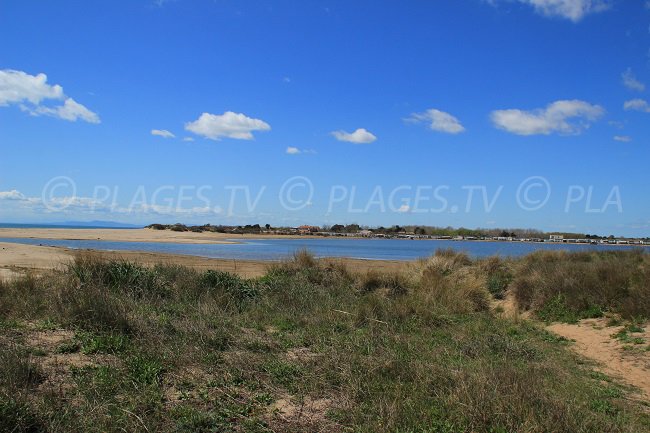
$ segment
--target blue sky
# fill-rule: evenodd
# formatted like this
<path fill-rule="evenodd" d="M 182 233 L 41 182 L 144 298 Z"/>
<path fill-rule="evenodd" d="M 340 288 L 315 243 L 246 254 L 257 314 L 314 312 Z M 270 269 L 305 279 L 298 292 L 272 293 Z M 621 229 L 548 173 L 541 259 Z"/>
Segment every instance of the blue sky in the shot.
<path fill-rule="evenodd" d="M 650 201 L 648 197 L 650 146 L 650 4 L 644 0 L 611 0 L 285 1 L 202 1 L 40 2 L 26 0 L 0 2 L 0 222 L 52 222 L 76 220 L 107 220 L 142 223 L 150 222 L 312 224 L 357 223 L 369 225 L 412 224 L 476 227 L 520 227 L 639 236 L 650 236 Z"/>

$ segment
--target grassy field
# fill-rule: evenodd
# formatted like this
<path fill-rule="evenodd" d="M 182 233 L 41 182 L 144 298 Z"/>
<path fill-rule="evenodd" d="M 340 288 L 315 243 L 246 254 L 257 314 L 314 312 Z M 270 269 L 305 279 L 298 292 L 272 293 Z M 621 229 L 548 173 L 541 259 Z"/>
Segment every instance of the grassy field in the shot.
<path fill-rule="evenodd" d="M 627 398 L 628 390 L 600 373 L 569 350 L 569 342 L 543 330 L 543 321 L 573 321 L 605 314 L 636 323 L 650 317 L 650 260 L 639 252 L 585 253 L 539 253 L 517 260 L 489 259 L 474 261 L 463 255 L 442 250 L 430 258 L 414 263 L 407 273 L 354 272 L 342 266 L 317 261 L 306 252 L 297 253 L 293 260 L 271 266 L 263 277 L 248 280 L 220 271 L 197 271 L 169 264 L 149 267 L 118 260 L 105 261 L 92 256 L 79 256 L 66 270 L 0 284 L 0 431 L 43 431 L 302 432 L 306 431 L 405 432 L 637 432 L 650 430 L 650 419 L 644 406 Z M 513 319 L 492 309 L 495 300 L 510 297 L 542 321 Z"/>

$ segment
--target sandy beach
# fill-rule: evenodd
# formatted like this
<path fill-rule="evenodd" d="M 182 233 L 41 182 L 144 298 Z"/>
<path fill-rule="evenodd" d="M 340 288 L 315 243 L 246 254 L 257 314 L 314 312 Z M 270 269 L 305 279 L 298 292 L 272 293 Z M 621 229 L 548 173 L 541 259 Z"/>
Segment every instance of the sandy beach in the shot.
<path fill-rule="evenodd" d="M 98 240 L 128 242 L 166 242 L 196 244 L 223 243 L 235 243 L 227 239 L 245 238 L 255 239 L 260 237 L 253 235 L 230 235 L 218 233 L 204 233 L 161 231 L 148 229 L 58 229 L 0 228 L 0 238 L 31 238 L 83 240 Z M 28 245 L 5 242 L 0 242 L 0 278 L 10 278 L 29 272 L 35 272 L 60 267 L 71 261 L 78 250 L 57 247 Z M 263 275 L 271 262 L 258 261 L 205 258 L 196 256 L 130 251 L 109 252 L 92 250 L 94 254 L 109 258 L 117 257 L 150 265 L 158 263 L 172 263 L 199 269 L 215 269 L 236 273 L 244 277 L 255 277 Z M 374 269 L 393 270 L 404 268 L 408 263 L 401 261 L 384 261 L 340 258 L 323 260 L 344 263 L 352 269 L 363 271 Z"/>
<path fill-rule="evenodd" d="M 219 233 L 212 233 L 176 232 L 168 230 L 138 229 L 93 229 L 39 228 L 0 228 L 0 238 L 39 238 L 63 240 L 96 240 L 130 242 L 161 242 L 197 244 L 218 243 L 234 243 L 227 240 L 245 236 L 240 235 L 231 235 Z M 246 234 L 245 237 L 254 237 Z"/>

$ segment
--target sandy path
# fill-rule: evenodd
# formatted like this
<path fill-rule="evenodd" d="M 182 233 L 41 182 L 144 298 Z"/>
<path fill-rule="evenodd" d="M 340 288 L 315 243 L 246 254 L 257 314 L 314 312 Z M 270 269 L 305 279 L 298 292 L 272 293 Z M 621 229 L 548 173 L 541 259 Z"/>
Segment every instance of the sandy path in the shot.
<path fill-rule="evenodd" d="M 573 347 L 576 352 L 599 363 L 599 370 L 608 375 L 618 379 L 623 382 L 638 388 L 641 396 L 645 401 L 650 401 L 650 352 L 642 350 L 649 342 L 649 332 L 631 334 L 635 337 L 643 337 L 646 343 L 635 350 L 624 350 L 625 345 L 611 336 L 619 331 L 623 327 L 606 327 L 606 319 L 588 319 L 574 325 L 559 323 L 548 326 L 548 330 L 566 338 L 575 341 Z"/>

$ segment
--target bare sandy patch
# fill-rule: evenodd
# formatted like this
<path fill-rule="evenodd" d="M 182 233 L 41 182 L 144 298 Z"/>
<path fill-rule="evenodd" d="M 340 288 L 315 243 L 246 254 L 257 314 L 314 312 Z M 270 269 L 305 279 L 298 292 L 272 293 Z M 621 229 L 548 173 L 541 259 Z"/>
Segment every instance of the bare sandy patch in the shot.
<path fill-rule="evenodd" d="M 624 328 L 620 326 L 614 327 L 606 327 L 606 318 L 584 320 L 577 324 L 569 324 L 559 323 L 548 326 L 548 330 L 575 342 L 573 349 L 578 353 L 599 363 L 598 369 L 604 373 L 634 387 L 638 388 L 640 396 L 644 401 L 650 401 L 650 352 L 641 349 L 649 344 L 647 329 L 642 333 L 635 333 L 634 336 L 645 339 L 646 345 L 635 348 L 616 339 L 612 336 Z"/>
<path fill-rule="evenodd" d="M 300 398 L 286 394 L 283 395 L 268 407 L 272 417 L 278 418 L 283 421 L 294 424 L 323 426 L 324 430 L 320 431 L 334 431 L 327 429 L 334 427 L 334 423 L 327 419 L 326 415 L 328 410 L 333 407 L 333 401 L 328 398 L 314 398 L 307 396 Z"/>

